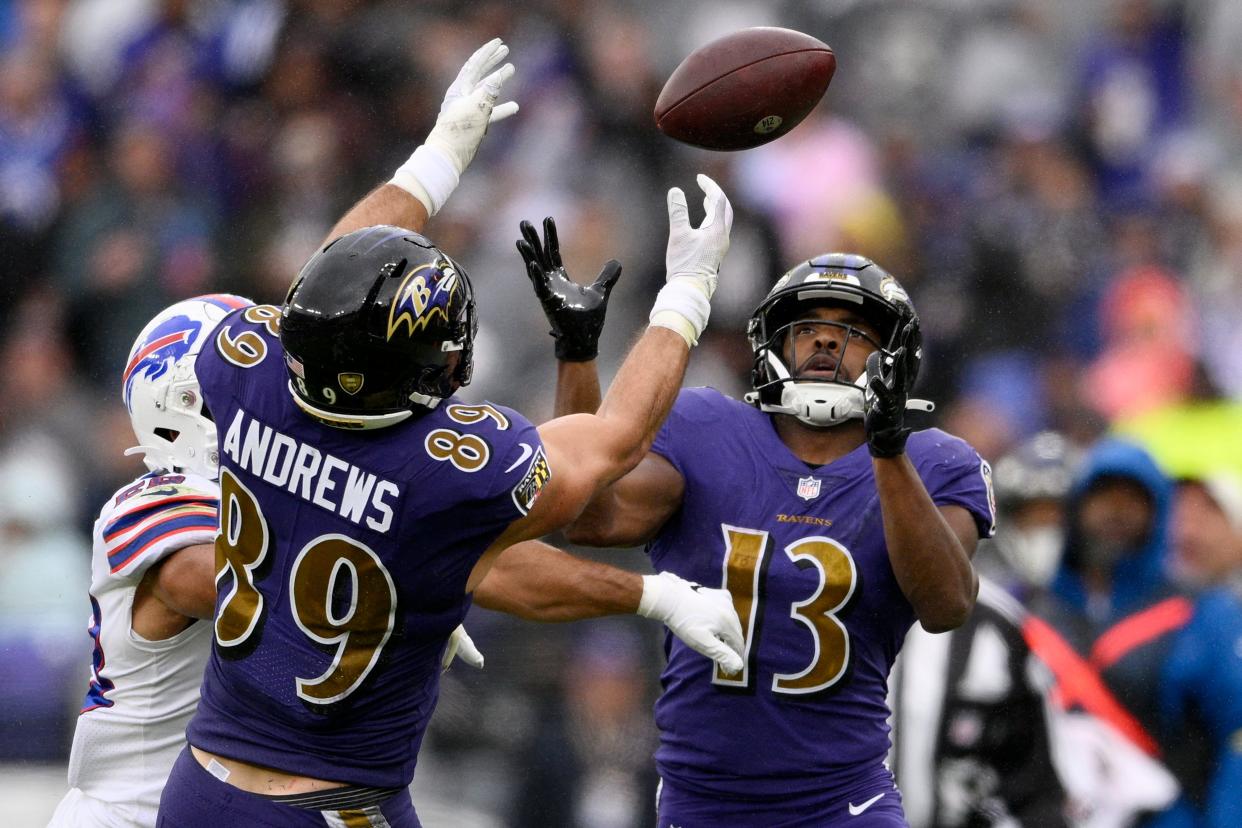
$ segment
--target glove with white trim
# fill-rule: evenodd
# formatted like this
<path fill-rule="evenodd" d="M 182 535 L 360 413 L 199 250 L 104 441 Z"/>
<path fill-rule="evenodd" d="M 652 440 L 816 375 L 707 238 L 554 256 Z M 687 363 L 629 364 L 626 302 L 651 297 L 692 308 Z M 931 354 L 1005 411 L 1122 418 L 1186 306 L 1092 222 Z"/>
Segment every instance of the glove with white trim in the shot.
<path fill-rule="evenodd" d="M 447 646 L 441 661 L 442 672 L 447 671 L 456 657 L 464 663 L 477 669 L 482 669 L 484 665 L 484 657 L 466 631 L 463 625 L 458 625 L 450 635 Z"/>
<path fill-rule="evenodd" d="M 435 125 L 425 141 L 395 173 L 390 183 L 402 188 L 422 202 L 430 217 L 436 214 L 457 186 L 461 175 L 474 157 L 490 123 L 509 117 L 519 110 L 516 102 L 496 104 L 502 86 L 515 72 L 510 62 L 493 71 L 494 67 L 508 55 L 509 48 L 497 37 L 481 47 L 468 59 L 447 91 Z"/>
<path fill-rule="evenodd" d="M 690 224 L 686 196 L 680 188 L 670 188 L 667 198 L 670 232 L 666 255 L 666 284 L 660 291 L 652 308 L 649 320 L 651 325 L 670 328 L 678 333 L 693 347 L 707 324 L 711 299 L 716 287 L 718 270 L 729 248 L 733 211 L 728 198 L 717 184 L 706 175 L 699 174 L 696 179 L 705 196 L 703 204 L 706 217 L 697 229 Z"/>
<path fill-rule="evenodd" d="M 742 654 L 744 646 L 741 626 L 730 595 L 726 590 L 703 587 L 667 571 L 643 577 L 643 592 L 637 613 L 662 622 L 679 638 L 694 650 L 711 659 L 728 675 L 738 674 L 743 667 Z"/>

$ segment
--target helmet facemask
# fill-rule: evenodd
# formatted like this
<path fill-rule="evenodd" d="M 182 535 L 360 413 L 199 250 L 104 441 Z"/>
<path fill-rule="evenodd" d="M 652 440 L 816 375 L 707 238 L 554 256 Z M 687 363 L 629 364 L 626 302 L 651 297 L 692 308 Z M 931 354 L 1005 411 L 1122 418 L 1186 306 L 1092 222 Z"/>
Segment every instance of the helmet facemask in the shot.
<path fill-rule="evenodd" d="M 825 428 L 864 416 L 865 369 L 852 379 L 841 375 L 841 366 L 849 349 L 870 346 L 890 361 L 904 344 L 910 384 L 917 377 L 919 358 L 918 340 L 902 342 L 909 324 L 917 338 L 917 316 L 907 294 L 894 277 L 867 258 L 853 254 L 828 253 L 799 264 L 780 278 L 753 314 L 747 330 L 753 354 L 752 391 L 745 399 L 765 412 L 789 414 L 808 425 Z M 798 376 L 806 366 L 789 366 L 782 350 L 787 335 L 799 322 L 842 327 L 840 353 L 830 355 L 837 363 L 835 371 L 817 376 Z M 846 320 L 813 319 L 809 309 L 822 306 L 843 308 L 867 325 L 874 336 Z M 926 401 L 907 400 L 907 406 L 926 411 L 932 408 Z"/>
<path fill-rule="evenodd" d="M 781 325 L 778 320 L 791 315 L 788 300 L 783 307 L 774 306 L 767 311 L 758 313 L 751 321 L 749 334 L 755 357 L 752 373 L 755 391 L 746 398 L 766 412 L 790 414 L 805 424 L 817 427 L 828 427 L 862 417 L 866 372 L 860 369 L 858 376 L 851 379 L 843 371 L 847 356 L 853 349 L 868 348 L 886 354 L 890 353 L 875 337 L 858 325 L 806 316 L 806 310 L 825 303 L 801 303 L 791 310 L 795 318 Z M 840 346 L 799 354 L 790 340 L 818 328 L 838 329 L 828 337 L 830 342 L 839 342 Z M 769 325 L 775 316 L 779 324 L 769 332 Z M 801 358 L 801 364 L 791 365 L 790 358 Z M 813 369 L 817 375 L 803 376 Z M 830 363 L 817 368 L 816 363 Z"/>

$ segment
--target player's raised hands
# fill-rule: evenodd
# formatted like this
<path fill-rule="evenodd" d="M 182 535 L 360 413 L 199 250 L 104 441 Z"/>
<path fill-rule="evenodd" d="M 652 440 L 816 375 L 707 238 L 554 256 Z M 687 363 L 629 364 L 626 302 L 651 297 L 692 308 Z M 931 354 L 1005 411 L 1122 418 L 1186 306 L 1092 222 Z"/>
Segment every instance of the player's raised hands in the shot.
<path fill-rule="evenodd" d="M 691 346 L 696 344 L 709 316 L 711 298 L 715 290 L 719 268 L 729 248 L 733 211 L 727 197 L 718 185 L 706 175 L 700 174 L 696 179 L 704 194 L 705 218 L 698 227 L 691 226 L 685 193 L 679 188 L 670 188 L 667 198 L 670 229 L 666 257 L 666 286 L 661 292 L 651 313 L 651 324 L 673 329 L 683 336 Z"/>
<path fill-rule="evenodd" d="M 905 426 L 904 419 L 910 389 L 917 374 L 921 351 L 921 336 L 917 319 L 911 319 L 900 332 L 896 348 L 889 355 L 879 350 L 869 354 L 866 364 L 867 384 L 864 393 L 864 422 L 869 451 L 873 457 L 895 457 L 903 453 L 911 429 Z"/>
<path fill-rule="evenodd" d="M 497 105 L 502 86 L 516 71 L 510 62 L 497 67 L 509 53 L 508 47 L 497 37 L 476 50 L 465 63 L 446 93 L 435 125 L 425 142 L 395 174 L 391 183 L 401 187 L 423 202 L 430 217 L 438 211 L 456 187 L 460 177 L 475 155 L 490 123 L 509 117 L 518 111 L 518 104 L 512 101 Z"/>
<path fill-rule="evenodd" d="M 528 275 L 551 326 L 551 335 L 556 339 L 555 352 L 558 360 L 576 362 L 591 361 L 598 355 L 598 340 L 604 324 L 610 292 L 620 276 L 623 267 L 615 260 L 609 260 L 591 285 L 581 285 L 570 278 L 562 263 L 556 226 L 553 217 L 545 217 L 544 222 L 544 239 L 542 243 L 536 229 L 529 221 L 521 221 L 520 228 L 523 238 L 515 243 L 525 263 Z"/>
<path fill-rule="evenodd" d="M 730 595 L 726 590 L 709 588 L 685 580 L 670 572 L 662 572 L 657 575 L 643 576 L 644 587 L 637 614 L 661 621 L 679 638 L 694 650 L 711 659 L 728 675 L 738 674 L 743 666 L 742 655 L 744 644 L 741 626 Z"/>

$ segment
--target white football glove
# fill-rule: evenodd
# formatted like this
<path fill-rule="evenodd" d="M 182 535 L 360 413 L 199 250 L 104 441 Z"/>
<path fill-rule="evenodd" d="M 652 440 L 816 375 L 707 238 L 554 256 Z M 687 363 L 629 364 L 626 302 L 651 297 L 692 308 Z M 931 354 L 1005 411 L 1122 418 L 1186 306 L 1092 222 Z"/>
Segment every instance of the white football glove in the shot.
<path fill-rule="evenodd" d="M 447 671 L 456 657 L 466 664 L 477 669 L 482 669 L 484 665 L 484 656 L 478 649 L 462 625 L 458 625 L 449 637 L 447 646 L 441 661 L 442 671 Z"/>
<path fill-rule="evenodd" d="M 447 91 L 435 125 L 426 140 L 396 172 L 390 182 L 404 189 L 422 202 L 430 216 L 438 212 L 456 187 L 461 175 L 474 157 L 490 123 L 509 117 L 518 111 L 518 104 L 512 101 L 496 106 L 502 85 L 514 74 L 514 66 L 509 62 L 492 72 L 493 67 L 507 56 L 509 49 L 498 37 L 484 45 L 468 59 Z"/>
<path fill-rule="evenodd" d="M 670 188 L 667 198 L 670 231 L 666 257 L 666 285 L 659 293 L 650 313 L 650 324 L 674 330 L 685 338 L 689 346 L 694 346 L 706 325 L 710 310 L 710 300 L 716 288 L 718 270 L 729 248 L 733 211 L 730 203 L 721 188 L 708 176 L 699 173 L 697 181 L 705 196 L 703 204 L 706 217 L 698 228 L 692 227 L 689 220 L 686 196 L 680 188 Z"/>
<path fill-rule="evenodd" d="M 697 652 L 713 660 L 728 675 L 738 674 L 743 666 L 741 654 L 744 648 L 741 626 L 730 595 L 726 590 L 702 587 L 667 571 L 643 577 L 643 591 L 637 614 L 662 622 L 679 638 Z"/>

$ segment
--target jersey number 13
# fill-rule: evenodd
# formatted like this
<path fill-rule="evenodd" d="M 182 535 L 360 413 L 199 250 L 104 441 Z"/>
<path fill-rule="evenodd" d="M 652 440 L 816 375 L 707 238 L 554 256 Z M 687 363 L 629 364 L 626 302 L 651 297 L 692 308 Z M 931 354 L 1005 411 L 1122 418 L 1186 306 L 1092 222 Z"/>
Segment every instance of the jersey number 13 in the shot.
<path fill-rule="evenodd" d="M 848 604 L 857 584 L 857 571 L 851 553 L 838 542 L 825 536 L 811 536 L 790 543 L 782 551 L 800 569 L 816 568 L 818 575 L 818 587 L 810 596 L 791 605 L 790 616 L 805 625 L 811 633 L 813 644 L 810 664 L 796 673 L 778 673 L 773 676 L 772 689 L 776 693 L 798 695 L 814 693 L 832 687 L 846 674 L 850 656 L 849 633 L 836 614 Z M 723 587 L 729 591 L 742 626 L 745 641 L 744 668 L 739 675 L 728 677 L 715 667 L 712 682 L 718 686 L 750 688 L 754 680 L 751 655 L 756 644 L 757 624 L 763 614 L 764 590 L 761 582 L 766 572 L 770 549 L 769 534 L 765 531 L 722 525 L 725 544 Z"/>

